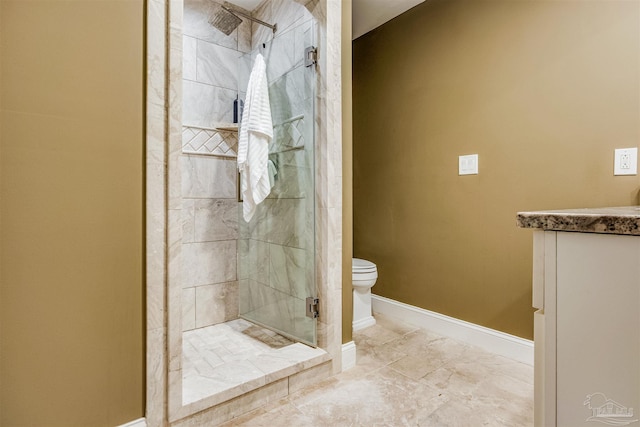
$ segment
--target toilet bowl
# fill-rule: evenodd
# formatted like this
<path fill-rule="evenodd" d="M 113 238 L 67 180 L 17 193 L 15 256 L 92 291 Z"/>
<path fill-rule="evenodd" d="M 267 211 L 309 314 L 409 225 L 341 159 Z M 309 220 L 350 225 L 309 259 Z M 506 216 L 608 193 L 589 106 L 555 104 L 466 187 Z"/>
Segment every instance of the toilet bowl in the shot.
<path fill-rule="evenodd" d="M 353 331 L 357 331 L 376 324 L 375 318 L 372 316 L 371 301 L 371 289 L 376 282 L 378 275 L 376 265 L 369 261 L 357 258 L 353 258 L 352 263 L 353 302 L 353 324 L 352 322 Z"/>

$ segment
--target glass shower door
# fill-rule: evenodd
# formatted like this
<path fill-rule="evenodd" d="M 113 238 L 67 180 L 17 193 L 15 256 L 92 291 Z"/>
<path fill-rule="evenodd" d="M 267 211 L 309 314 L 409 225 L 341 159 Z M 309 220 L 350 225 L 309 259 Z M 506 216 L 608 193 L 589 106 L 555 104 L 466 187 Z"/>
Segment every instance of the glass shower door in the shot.
<path fill-rule="evenodd" d="M 238 245 L 239 307 L 240 317 L 273 330 L 290 338 L 313 346 L 317 345 L 317 318 L 307 316 L 307 298 L 317 298 L 315 266 L 315 223 L 314 136 L 316 65 L 305 65 L 305 49 L 315 42 L 313 21 L 309 20 L 291 29 L 242 58 L 241 65 L 246 70 L 246 78 L 240 86 L 243 92 L 248 81 L 248 74 L 258 50 L 266 61 L 274 136 L 269 148 L 269 159 L 276 172 L 270 196 L 258 206 L 255 214 L 248 224 L 242 217 L 242 205 L 239 206 L 240 237 Z M 245 98 L 241 91 L 240 98 Z"/>

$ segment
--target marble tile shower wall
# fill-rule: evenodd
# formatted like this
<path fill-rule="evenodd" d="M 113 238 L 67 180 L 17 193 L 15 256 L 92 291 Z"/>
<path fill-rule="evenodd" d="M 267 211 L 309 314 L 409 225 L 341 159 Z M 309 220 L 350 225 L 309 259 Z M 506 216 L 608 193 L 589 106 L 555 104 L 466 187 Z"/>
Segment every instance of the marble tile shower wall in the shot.
<path fill-rule="evenodd" d="M 233 121 L 233 103 L 238 95 L 238 59 L 251 49 L 251 24 L 246 20 L 228 36 L 211 26 L 208 21 L 213 5 L 212 0 L 184 0 L 183 31 L 183 142 L 181 160 L 183 213 L 183 236 L 182 255 L 184 271 L 182 297 L 182 330 L 188 330 L 218 324 L 238 317 L 238 294 L 237 261 L 238 217 L 236 157 L 237 132 L 217 131 L 219 125 L 227 125 Z"/>
<path fill-rule="evenodd" d="M 259 51 L 265 56 L 274 129 L 274 138 L 270 147 L 270 157 L 277 169 L 275 184 L 269 197 L 258 209 L 250 225 L 241 221 L 239 247 L 240 312 L 289 333 L 307 335 L 291 329 L 294 317 L 304 314 L 304 298 L 316 294 L 312 286 L 315 274 L 313 182 L 313 160 L 314 142 L 313 135 L 315 94 L 311 87 L 313 77 L 304 74 L 312 71 L 304 66 L 304 49 L 312 44 L 312 15 L 304 6 L 291 0 L 274 0 L 264 2 L 252 13 L 256 18 L 279 25 L 276 35 L 268 28 L 253 23 L 252 38 L 253 52 L 243 56 L 241 61 L 240 88 L 246 85 L 255 54 Z M 302 328 L 309 327 L 303 323 Z"/>
<path fill-rule="evenodd" d="M 233 122 L 233 102 L 238 95 L 238 58 L 251 50 L 251 23 L 245 20 L 228 36 L 215 28 L 207 22 L 215 0 L 184 0 L 183 35 L 183 126 L 210 129 L 214 129 L 221 123 L 227 124 Z"/>

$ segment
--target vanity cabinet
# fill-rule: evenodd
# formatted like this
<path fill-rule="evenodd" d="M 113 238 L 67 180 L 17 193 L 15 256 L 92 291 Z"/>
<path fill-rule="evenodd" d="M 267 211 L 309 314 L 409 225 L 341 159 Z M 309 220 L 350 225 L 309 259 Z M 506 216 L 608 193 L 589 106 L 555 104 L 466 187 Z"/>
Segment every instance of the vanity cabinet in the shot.
<path fill-rule="evenodd" d="M 533 305 L 537 310 L 534 314 L 534 424 L 541 427 L 566 427 L 604 425 L 639 425 L 640 395 L 640 234 L 640 227 L 616 228 L 610 221 L 628 221 L 628 217 L 596 218 L 602 211 L 556 211 L 554 221 L 526 221 L 535 217 L 536 213 L 523 213 L 518 215 L 518 226 L 537 229 L 533 234 Z M 609 208 L 629 210 L 628 214 L 640 224 L 640 214 L 630 208 Z M 550 216 L 549 212 L 536 214 Z M 572 219 L 570 212 L 577 216 Z"/>

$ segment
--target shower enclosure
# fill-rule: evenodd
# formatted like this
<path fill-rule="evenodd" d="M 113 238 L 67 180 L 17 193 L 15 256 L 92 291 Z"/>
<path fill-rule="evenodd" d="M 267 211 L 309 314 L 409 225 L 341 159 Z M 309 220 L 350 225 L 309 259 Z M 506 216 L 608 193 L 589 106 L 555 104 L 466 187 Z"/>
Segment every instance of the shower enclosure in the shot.
<path fill-rule="evenodd" d="M 183 290 L 183 332 L 242 318 L 271 329 L 291 339 L 315 346 L 317 342 L 313 303 L 318 294 L 315 284 L 315 215 L 314 150 L 316 64 L 311 58 L 317 30 L 315 21 L 306 8 L 291 0 L 263 3 L 254 14 L 261 18 L 237 18 L 250 14 L 229 2 L 221 3 L 211 0 L 185 0 L 183 54 L 183 143 L 181 159 L 184 227 L 182 240 Z M 241 109 L 232 107 L 242 105 L 252 66 L 259 52 L 265 59 L 274 135 L 269 145 L 269 161 L 276 174 L 269 197 L 259 205 L 249 224 L 243 221 L 237 169 L 238 124 L 231 121 L 242 116 Z M 274 26 L 265 22 L 273 18 Z"/>
<path fill-rule="evenodd" d="M 227 34 L 209 24 L 213 3 L 236 9 L 237 5 L 217 0 L 155 0 L 147 2 L 147 371 L 147 425 L 217 425 L 341 371 L 341 337 L 341 88 L 340 54 L 341 2 L 322 0 L 263 0 L 254 10 L 242 12 L 278 27 L 276 32 L 247 18 Z M 269 158 L 277 170 L 271 195 L 258 206 L 259 211 L 247 225 L 239 217 L 237 154 L 238 125 L 233 123 L 233 101 L 242 99 L 256 52 L 261 52 L 267 64 L 275 136 L 271 145 Z M 234 345 L 242 340 L 259 351 L 248 357 Z M 312 46 L 318 47 L 317 64 L 313 63 Z M 320 306 L 313 306 L 314 297 L 320 297 Z"/>
<path fill-rule="evenodd" d="M 318 322 L 316 252 L 316 116 L 318 69 L 314 55 L 318 29 L 316 20 L 308 8 L 293 0 L 264 1 L 253 11 L 240 10 L 236 4 L 211 0 L 184 0 L 182 35 L 182 95 L 181 110 L 182 150 L 169 161 L 169 171 L 179 170 L 180 186 L 182 227 L 170 229 L 169 241 L 178 242 L 170 247 L 170 291 L 177 297 L 180 312 L 175 308 L 175 297 L 170 300 L 170 321 L 180 326 L 170 329 L 171 360 L 177 360 L 172 391 L 176 417 L 214 407 L 246 394 L 321 366 L 326 370 L 330 357 L 318 336 Z M 275 174 L 269 196 L 259 204 L 251 220 L 245 223 L 242 214 L 241 185 L 237 167 L 238 135 L 243 123 L 232 123 L 243 115 L 233 107 L 242 105 L 252 67 L 259 53 L 265 60 L 274 136 L 269 144 L 268 160 Z"/>
<path fill-rule="evenodd" d="M 240 88 L 246 88 L 250 68 L 258 51 L 265 57 L 274 132 L 269 149 L 269 160 L 277 171 L 271 193 L 265 201 L 259 205 L 253 218 L 247 224 L 242 218 L 242 206 L 239 210 L 238 271 L 239 285 L 239 313 L 242 318 L 272 329 L 289 338 L 315 346 L 317 342 L 314 300 L 317 295 L 315 280 L 315 203 L 314 180 L 314 135 L 315 63 L 312 57 L 315 30 L 313 23 L 309 22 L 265 43 L 240 58 L 241 73 Z"/>

